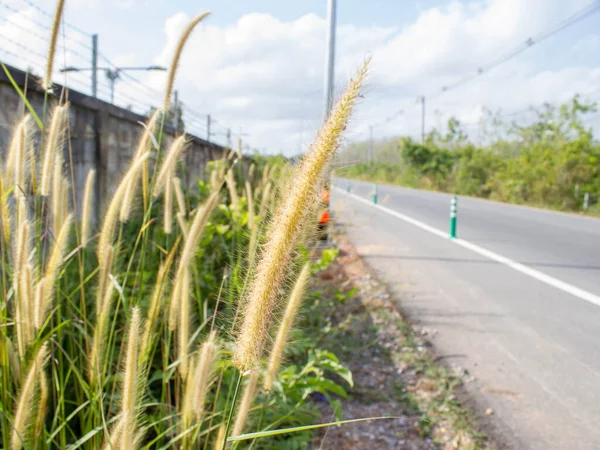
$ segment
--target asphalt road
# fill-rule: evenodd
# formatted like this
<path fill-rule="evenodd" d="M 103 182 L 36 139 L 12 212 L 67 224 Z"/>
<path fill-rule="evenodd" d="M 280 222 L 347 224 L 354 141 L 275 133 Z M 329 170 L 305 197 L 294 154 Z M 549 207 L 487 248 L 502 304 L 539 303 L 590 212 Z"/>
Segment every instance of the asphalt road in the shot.
<path fill-rule="evenodd" d="M 463 197 L 458 197 L 458 235 L 460 239 L 494 253 L 542 274 L 537 278 L 426 230 L 338 191 L 333 190 L 332 201 L 335 218 L 347 227 L 348 234 L 360 253 L 398 296 L 401 309 L 426 329 L 438 355 L 449 366 L 466 374 L 466 388 L 473 400 L 473 407 L 481 413 L 485 428 L 509 449 L 600 449 L 600 306 L 539 279 L 545 276 L 600 299 L 600 220 L 560 213 Z M 449 227 L 450 195 L 390 186 L 379 185 L 378 202 L 390 210 L 445 232 Z M 371 197 L 373 185 L 351 181 L 351 194 L 366 199 Z M 345 190 L 347 181 L 336 179 L 333 184 Z M 493 414 L 486 417 L 484 410 L 492 408 Z"/>

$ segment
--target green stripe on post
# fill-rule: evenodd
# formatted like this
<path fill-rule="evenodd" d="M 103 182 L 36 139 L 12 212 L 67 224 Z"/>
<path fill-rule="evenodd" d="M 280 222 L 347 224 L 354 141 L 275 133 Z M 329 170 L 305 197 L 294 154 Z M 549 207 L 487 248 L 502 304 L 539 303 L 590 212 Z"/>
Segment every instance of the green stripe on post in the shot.
<path fill-rule="evenodd" d="M 450 207 L 450 238 L 452 239 L 457 237 L 457 197 L 453 196 L 451 200 Z"/>
<path fill-rule="evenodd" d="M 378 195 L 377 184 L 374 185 L 373 199 L 373 203 L 376 204 L 377 204 L 378 200 Z"/>

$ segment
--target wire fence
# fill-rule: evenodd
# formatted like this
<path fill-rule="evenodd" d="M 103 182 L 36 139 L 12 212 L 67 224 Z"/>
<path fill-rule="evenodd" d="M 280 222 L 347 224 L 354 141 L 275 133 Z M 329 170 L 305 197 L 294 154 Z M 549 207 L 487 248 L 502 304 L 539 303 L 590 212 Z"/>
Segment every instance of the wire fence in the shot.
<path fill-rule="evenodd" d="M 0 60 L 6 63 L 38 76 L 45 73 L 47 44 L 53 18 L 52 14 L 31 0 L 19 0 L 15 2 L 0 1 Z M 66 87 L 92 96 L 91 68 L 93 56 L 92 35 L 73 24 L 63 21 L 57 48 L 53 79 Z M 109 102 L 114 94 L 114 104 L 142 115 L 148 115 L 156 108 L 161 106 L 164 100 L 164 94 L 158 89 L 144 82 L 134 75 L 118 67 L 108 56 L 98 51 L 98 65 L 118 72 L 119 76 L 114 85 L 114 92 L 111 92 L 111 81 L 98 70 L 97 77 L 97 98 Z M 207 128 L 209 114 L 198 111 L 179 100 L 178 104 L 182 111 L 181 120 L 185 126 L 186 133 L 226 146 L 236 134 L 220 123 L 211 118 L 212 125 L 210 134 Z M 86 70 L 60 72 L 63 67 L 74 67 Z"/>

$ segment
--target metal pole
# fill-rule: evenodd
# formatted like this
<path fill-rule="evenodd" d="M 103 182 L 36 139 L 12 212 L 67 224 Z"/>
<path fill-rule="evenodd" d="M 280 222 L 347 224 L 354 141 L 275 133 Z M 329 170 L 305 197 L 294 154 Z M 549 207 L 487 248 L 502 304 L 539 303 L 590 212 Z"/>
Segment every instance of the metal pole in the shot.
<path fill-rule="evenodd" d="M 370 131 L 370 136 L 368 152 L 368 162 L 369 166 L 372 162 L 373 154 L 373 127 L 372 125 L 369 127 Z"/>
<path fill-rule="evenodd" d="M 422 107 L 422 122 L 421 126 L 422 144 L 426 143 L 425 142 L 425 96 L 421 96 L 420 99 Z"/>
<path fill-rule="evenodd" d="M 228 127 L 226 136 L 227 138 L 227 148 L 231 149 L 232 145 L 231 133 L 231 129 L 229 128 Z"/>
<path fill-rule="evenodd" d="M 589 200 L 590 196 L 589 192 L 585 192 L 584 197 L 583 207 L 584 211 L 588 211 L 587 210 L 589 206 Z"/>
<path fill-rule="evenodd" d="M 378 202 L 378 188 L 377 184 L 374 184 L 373 199 L 373 203 L 376 205 Z"/>
<path fill-rule="evenodd" d="M 211 116 L 209 113 L 207 116 L 207 142 L 210 142 L 211 134 Z"/>
<path fill-rule="evenodd" d="M 93 33 L 92 38 L 92 76 L 91 80 L 92 84 L 92 95 L 95 99 L 97 96 L 97 73 L 98 51 L 98 35 Z"/>
<path fill-rule="evenodd" d="M 453 196 L 451 200 L 450 211 L 450 238 L 452 239 L 457 237 L 457 197 Z"/>
<path fill-rule="evenodd" d="M 335 47 L 336 23 L 336 0 L 328 0 L 327 21 L 328 21 L 327 36 L 326 68 L 326 73 L 324 90 L 325 96 L 325 118 L 327 118 L 332 107 L 333 95 Z"/>
<path fill-rule="evenodd" d="M 114 104 L 114 91 L 116 78 L 110 78 L 111 86 L 111 104 Z"/>

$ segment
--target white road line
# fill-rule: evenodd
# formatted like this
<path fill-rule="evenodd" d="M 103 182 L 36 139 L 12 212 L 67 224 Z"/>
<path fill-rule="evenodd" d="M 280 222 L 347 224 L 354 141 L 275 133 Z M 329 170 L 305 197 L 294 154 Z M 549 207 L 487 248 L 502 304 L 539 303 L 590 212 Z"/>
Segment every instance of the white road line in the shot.
<path fill-rule="evenodd" d="M 375 204 L 368 200 L 351 193 L 349 193 L 337 187 L 333 187 L 334 190 L 357 201 L 380 210 L 437 236 L 447 239 L 454 243 L 499 263 L 507 266 L 515 270 L 542 282 L 595 305 L 600 307 L 600 297 L 582 289 L 539 271 L 465 240 L 459 238 L 450 240 L 449 234 L 422 222 L 381 205 Z"/>

